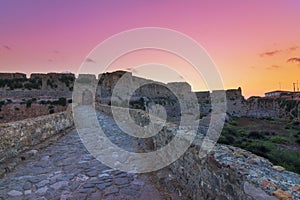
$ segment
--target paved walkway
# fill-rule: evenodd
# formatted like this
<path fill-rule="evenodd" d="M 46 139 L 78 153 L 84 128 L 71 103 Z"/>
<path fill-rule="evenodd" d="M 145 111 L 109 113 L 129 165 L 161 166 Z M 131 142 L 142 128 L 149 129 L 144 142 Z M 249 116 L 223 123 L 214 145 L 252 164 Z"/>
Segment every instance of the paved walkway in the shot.
<path fill-rule="evenodd" d="M 72 130 L 67 134 L 45 148 L 38 151 L 36 155 L 20 163 L 13 172 L 9 173 L 0 180 L 0 199 L 102 199 L 182 199 L 178 195 L 180 193 L 175 186 L 171 177 L 165 169 L 161 171 L 149 174 L 131 174 L 111 169 L 100 162 L 90 155 L 81 142 L 76 130 Z M 134 150 L 138 151 L 137 141 L 131 139 L 121 132 L 111 118 L 98 113 L 97 114 L 100 123 L 107 133 L 109 138 L 115 143 Z"/>

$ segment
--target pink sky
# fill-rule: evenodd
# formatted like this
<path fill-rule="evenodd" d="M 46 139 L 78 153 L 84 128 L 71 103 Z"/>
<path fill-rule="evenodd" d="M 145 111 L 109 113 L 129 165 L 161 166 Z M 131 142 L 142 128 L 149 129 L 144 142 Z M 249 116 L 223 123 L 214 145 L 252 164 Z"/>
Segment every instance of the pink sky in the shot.
<path fill-rule="evenodd" d="M 49 1 L 31 0 L 24 1 L 10 0 L 3 0 L 0 4 L 0 71 L 5 72 L 21 72 L 30 73 L 35 72 L 70 71 L 76 73 L 81 64 L 92 49 L 107 38 L 122 31 L 134 28 L 154 26 L 172 29 L 183 33 L 193 38 L 205 48 L 216 64 L 223 78 L 225 88 L 236 88 L 241 86 L 246 96 L 261 95 L 267 91 L 278 89 L 292 90 L 292 82 L 300 81 L 300 28 L 299 24 L 300 14 L 300 0 L 284 0 L 262 1 L 256 0 L 242 1 L 238 0 L 220 1 L 192 1 L 158 0 L 148 1 L 134 0 L 90 1 L 54 0 Z M 288 62 L 289 58 L 295 58 Z"/>

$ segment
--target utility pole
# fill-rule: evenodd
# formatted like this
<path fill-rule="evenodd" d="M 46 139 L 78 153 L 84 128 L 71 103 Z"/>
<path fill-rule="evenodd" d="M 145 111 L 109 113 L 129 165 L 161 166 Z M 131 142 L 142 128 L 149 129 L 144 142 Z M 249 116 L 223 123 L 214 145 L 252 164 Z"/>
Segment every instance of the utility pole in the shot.
<path fill-rule="evenodd" d="M 299 84 L 298 79 L 296 83 L 295 81 L 293 84 L 293 92 L 296 93 L 294 92 L 299 92 Z"/>
<path fill-rule="evenodd" d="M 293 92 L 295 92 L 295 84 L 297 83 L 293 83 Z"/>

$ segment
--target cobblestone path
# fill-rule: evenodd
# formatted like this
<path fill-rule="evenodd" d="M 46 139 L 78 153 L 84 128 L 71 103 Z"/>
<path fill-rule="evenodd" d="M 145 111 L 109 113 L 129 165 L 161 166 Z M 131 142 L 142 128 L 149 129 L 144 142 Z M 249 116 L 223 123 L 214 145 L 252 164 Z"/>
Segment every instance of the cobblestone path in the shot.
<path fill-rule="evenodd" d="M 166 199 L 182 199 L 177 195 L 180 193 L 172 183 L 162 185 L 162 177 L 170 177 L 163 170 L 157 173 L 145 174 L 131 174 L 115 170 L 108 167 L 101 163 L 88 153 L 81 141 L 76 130 L 72 130 L 57 141 L 38 151 L 35 155 L 20 163 L 13 172 L 8 173 L 5 177 L 0 180 L 0 199 L 77 199 L 81 200 L 88 199 Z M 137 150 L 137 142 L 129 138 L 119 130 L 117 126 L 110 117 L 97 113 L 98 118 L 103 129 L 107 132 L 109 137 L 114 143 L 122 145 L 128 149 Z M 157 174 L 161 174 L 160 178 Z"/>

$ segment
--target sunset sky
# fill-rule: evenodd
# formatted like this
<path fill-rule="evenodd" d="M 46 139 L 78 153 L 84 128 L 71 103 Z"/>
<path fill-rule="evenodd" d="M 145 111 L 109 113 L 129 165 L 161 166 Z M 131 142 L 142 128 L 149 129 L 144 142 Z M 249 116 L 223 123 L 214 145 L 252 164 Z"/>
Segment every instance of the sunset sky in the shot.
<path fill-rule="evenodd" d="M 176 30 L 189 36 L 198 42 L 208 53 L 215 63 L 223 79 L 225 88 L 233 88 L 242 87 L 245 96 L 262 95 L 266 92 L 277 89 L 292 90 L 294 82 L 300 79 L 300 0 L 229 0 L 225 1 L 203 0 L 188 1 L 166 0 L 111 0 L 107 1 L 95 0 L 78 1 L 70 0 L 28 0 L 24 1 L 10 0 L 0 0 L 0 72 L 23 72 L 29 74 L 33 72 L 59 72 L 68 71 L 76 73 L 92 49 L 110 36 L 129 29 L 145 27 L 161 27 Z M 124 64 L 119 69 L 125 69 L 129 67 Z M 194 90 L 198 87 L 193 85 Z"/>

